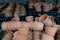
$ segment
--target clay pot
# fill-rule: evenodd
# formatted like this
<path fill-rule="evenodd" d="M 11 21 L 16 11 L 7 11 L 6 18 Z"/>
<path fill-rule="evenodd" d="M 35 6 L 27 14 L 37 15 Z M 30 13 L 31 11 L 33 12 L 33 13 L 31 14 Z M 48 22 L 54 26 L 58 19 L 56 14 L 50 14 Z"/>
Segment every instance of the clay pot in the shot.
<path fill-rule="evenodd" d="M 45 14 L 43 15 L 39 18 L 39 21 L 44 23 L 45 25 L 52 26 L 53 22 L 51 20 L 48 16 L 48 15 Z"/>
<path fill-rule="evenodd" d="M 46 3 L 42 2 L 43 6 L 43 11 L 46 12 L 50 11 L 53 7 L 53 5 L 51 4 Z"/>
<path fill-rule="evenodd" d="M 36 20 L 33 24 L 33 30 L 39 30 L 39 31 L 43 30 L 43 28 L 44 24 L 40 22 L 36 22 Z"/>
<path fill-rule="evenodd" d="M 16 3 L 16 7 L 17 5 L 14 15 L 14 17 L 20 17 L 21 9 L 21 5 L 18 3 Z"/>
<path fill-rule="evenodd" d="M 26 19 L 26 21 L 30 22 L 33 21 L 33 16 L 27 16 Z"/>
<path fill-rule="evenodd" d="M 27 36 L 29 36 L 28 40 L 32 40 L 32 35 L 33 37 L 32 32 L 33 31 L 29 31 L 29 35 Z"/>
<path fill-rule="evenodd" d="M 9 32 L 3 36 L 2 40 L 12 40 L 13 32 Z"/>
<path fill-rule="evenodd" d="M 42 3 L 38 2 L 34 4 L 34 7 L 37 12 L 41 12 L 41 4 Z"/>
<path fill-rule="evenodd" d="M 22 27 L 18 29 L 19 34 L 21 34 L 27 36 L 28 36 L 29 30 L 29 23 L 27 22 L 23 22 L 21 26 L 22 26 Z"/>
<path fill-rule="evenodd" d="M 28 28 L 29 28 L 29 22 L 21 22 L 21 26 L 25 28 L 25 27 Z"/>
<path fill-rule="evenodd" d="M 39 21 L 39 17 L 35 17 L 35 21 Z"/>
<path fill-rule="evenodd" d="M 6 16 L 4 17 L 9 17 L 13 16 L 14 6 L 15 6 L 14 3 L 10 3 L 8 7 L 4 10 L 2 12 L 0 12 Z"/>
<path fill-rule="evenodd" d="M 14 23 L 15 29 L 19 29 L 21 26 L 21 22 L 18 21 L 18 22 L 15 21 Z"/>
<path fill-rule="evenodd" d="M 6 31 L 7 28 L 8 30 L 7 26 L 7 22 L 3 22 L 2 25 L 2 30 L 5 31 Z"/>
<path fill-rule="evenodd" d="M 18 35 L 15 40 L 27 40 L 28 38 L 28 37 L 20 35 Z"/>
<path fill-rule="evenodd" d="M 54 37 L 51 36 L 47 34 L 42 33 L 42 35 L 41 40 L 54 40 Z"/>
<path fill-rule="evenodd" d="M 24 6 L 22 4 L 21 8 L 20 12 L 21 10 L 20 16 L 22 16 L 26 15 L 26 10 Z"/>
<path fill-rule="evenodd" d="M 17 30 L 15 33 L 14 31 L 14 35 L 12 39 L 15 40 L 18 35 L 18 34 Z"/>
<path fill-rule="evenodd" d="M 34 22 L 32 21 L 33 22 L 29 22 L 29 27 L 32 31 L 33 27 Z"/>
<path fill-rule="evenodd" d="M 13 21 L 14 22 L 10 21 L 12 22 L 6 22 L 2 23 L 2 29 L 3 31 L 12 30 L 16 30 L 20 28 L 21 26 L 21 22 L 17 22 Z M 13 25 L 12 26 L 12 24 L 13 24 Z"/>
<path fill-rule="evenodd" d="M 14 19 L 13 17 L 11 21 L 19 21 L 20 20 L 19 17 L 14 17 Z"/>
<path fill-rule="evenodd" d="M 33 2 L 29 1 L 29 5 L 28 3 L 29 7 L 29 8 L 33 8 Z"/>
<path fill-rule="evenodd" d="M 40 35 L 41 37 L 41 32 L 37 31 L 34 31 L 34 40 L 41 40 L 40 37 L 41 39 Z"/>
<path fill-rule="evenodd" d="M 46 25 L 45 29 L 45 33 L 53 37 L 54 37 L 57 30 L 57 27 L 55 26 L 51 27 L 47 27 Z"/>

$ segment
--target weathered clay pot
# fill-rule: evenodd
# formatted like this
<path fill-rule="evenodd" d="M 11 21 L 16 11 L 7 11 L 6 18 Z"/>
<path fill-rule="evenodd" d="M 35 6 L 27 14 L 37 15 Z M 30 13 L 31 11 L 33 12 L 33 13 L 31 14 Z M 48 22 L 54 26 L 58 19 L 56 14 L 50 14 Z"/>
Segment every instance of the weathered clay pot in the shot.
<path fill-rule="evenodd" d="M 33 8 L 33 2 L 31 1 L 30 0 L 28 6 L 29 4 L 29 8 Z"/>
<path fill-rule="evenodd" d="M 13 21 L 14 22 L 10 21 L 12 22 L 6 22 L 2 23 L 2 30 L 6 31 L 7 30 L 16 30 L 20 28 L 21 26 L 21 22 Z M 13 24 L 13 25 L 12 26 L 12 24 Z"/>
<path fill-rule="evenodd" d="M 50 11 L 53 7 L 53 5 L 51 4 L 46 3 L 42 2 L 43 6 L 43 11 L 46 12 Z"/>
<path fill-rule="evenodd" d="M 53 37 L 54 37 L 57 30 L 57 27 L 56 26 L 52 27 L 47 27 L 46 25 L 45 29 L 45 33 Z"/>
<path fill-rule="evenodd" d="M 37 12 L 41 12 L 41 4 L 42 3 L 38 2 L 34 4 L 34 7 Z"/>
<path fill-rule="evenodd" d="M 6 31 L 4 30 L 8 29 L 7 26 L 7 22 L 3 22 L 2 25 L 2 30 Z"/>
<path fill-rule="evenodd" d="M 29 36 L 28 40 L 32 40 L 32 33 L 33 35 L 32 31 L 29 31 L 29 35 L 27 36 Z"/>
<path fill-rule="evenodd" d="M 14 19 L 13 17 L 11 21 L 19 21 L 20 20 L 19 17 L 14 17 Z"/>
<path fill-rule="evenodd" d="M 33 24 L 33 30 L 39 30 L 39 31 L 43 30 L 43 28 L 44 24 L 40 22 L 36 22 L 36 20 Z"/>
<path fill-rule="evenodd" d="M 3 36 L 2 40 L 12 40 L 13 33 L 11 32 L 9 32 Z"/>
<path fill-rule="evenodd" d="M 26 19 L 26 21 L 30 22 L 33 21 L 33 16 L 27 16 Z"/>
<path fill-rule="evenodd" d="M 11 39 L 15 40 L 18 35 L 18 34 L 17 30 L 14 34 L 13 38 Z"/>
<path fill-rule="evenodd" d="M 21 26 L 22 26 L 22 27 L 18 29 L 19 34 L 21 34 L 27 36 L 28 36 L 29 32 L 29 23 L 25 22 L 23 22 Z"/>
<path fill-rule="evenodd" d="M 8 7 L 4 10 L 2 12 L 0 12 L 6 16 L 4 17 L 9 17 L 13 16 L 14 6 L 15 6 L 14 3 L 10 3 Z"/>
<path fill-rule="evenodd" d="M 37 31 L 34 31 L 34 40 L 42 40 L 40 39 L 41 37 L 41 32 Z"/>
<path fill-rule="evenodd" d="M 33 22 L 29 22 L 29 27 L 32 31 L 33 27 L 34 22 L 32 21 Z"/>
<path fill-rule="evenodd" d="M 21 8 L 20 12 L 21 10 L 20 16 L 22 16 L 26 15 L 26 10 L 24 6 L 22 4 Z"/>
<path fill-rule="evenodd" d="M 39 19 L 39 21 L 44 23 L 45 25 L 52 26 L 52 22 L 53 23 L 50 18 L 49 18 L 47 14 L 42 15 Z"/>
<path fill-rule="evenodd" d="M 42 33 L 42 35 L 41 40 L 54 40 L 54 37 L 51 36 L 47 34 Z"/>
<path fill-rule="evenodd" d="M 35 21 L 39 21 L 39 17 L 35 17 Z"/>
<path fill-rule="evenodd" d="M 21 22 L 21 26 L 25 28 L 25 27 L 28 28 L 29 28 L 29 22 Z"/>
<path fill-rule="evenodd" d="M 27 40 L 28 38 L 28 37 L 20 35 L 18 35 L 15 40 Z"/>
<path fill-rule="evenodd" d="M 18 3 L 16 3 L 16 11 L 15 9 L 14 17 L 20 17 L 21 9 L 21 5 Z"/>

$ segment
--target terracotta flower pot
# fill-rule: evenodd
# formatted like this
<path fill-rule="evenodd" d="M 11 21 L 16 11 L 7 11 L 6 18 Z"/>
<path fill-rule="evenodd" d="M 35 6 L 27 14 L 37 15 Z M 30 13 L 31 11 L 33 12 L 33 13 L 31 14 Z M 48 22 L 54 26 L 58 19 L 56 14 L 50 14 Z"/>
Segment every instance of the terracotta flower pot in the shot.
<path fill-rule="evenodd" d="M 40 22 L 36 22 L 36 20 L 33 25 L 33 30 L 39 30 L 39 31 L 43 30 L 43 28 L 44 24 Z"/>
<path fill-rule="evenodd" d="M 29 4 L 29 8 L 33 8 L 33 2 L 31 1 L 30 0 L 28 6 Z"/>
<path fill-rule="evenodd" d="M 29 28 L 29 22 L 21 22 L 21 26 L 25 28 Z"/>
<path fill-rule="evenodd" d="M 22 22 L 17 21 L 14 22 L 15 30 L 20 28 L 21 26 L 22 28 L 21 23 Z"/>
<path fill-rule="evenodd" d="M 15 34 L 14 35 L 12 39 L 15 40 L 16 40 L 16 38 L 18 35 L 18 31 L 17 31 L 13 33 Z"/>
<path fill-rule="evenodd" d="M 34 40 L 42 40 L 40 39 L 41 37 L 41 32 L 37 31 L 34 31 Z"/>
<path fill-rule="evenodd" d="M 12 30 L 11 27 L 11 22 L 7 22 L 7 29 L 5 29 L 9 31 Z"/>
<path fill-rule="evenodd" d="M 37 12 L 41 12 L 41 4 L 42 3 L 38 2 L 34 4 L 34 7 Z"/>
<path fill-rule="evenodd" d="M 32 31 L 33 27 L 34 22 L 29 22 L 29 27 Z"/>
<path fill-rule="evenodd" d="M 42 15 L 39 19 L 39 21 L 44 23 L 45 25 L 52 26 L 52 22 L 53 23 L 50 18 L 49 18 L 47 14 Z"/>
<path fill-rule="evenodd" d="M 24 6 L 22 4 L 21 8 L 20 12 L 21 10 L 20 16 L 22 16 L 26 15 L 26 10 Z"/>
<path fill-rule="evenodd" d="M 7 22 L 3 22 L 2 25 L 2 30 L 5 31 L 8 29 L 7 26 Z"/>
<path fill-rule="evenodd" d="M 29 31 L 29 33 L 28 37 L 29 35 L 28 40 L 32 40 L 32 35 L 33 37 L 32 32 L 33 31 Z"/>
<path fill-rule="evenodd" d="M 42 35 L 41 40 L 54 40 L 54 37 L 51 36 L 47 34 L 42 33 Z"/>
<path fill-rule="evenodd" d="M 16 30 L 20 28 L 21 26 L 21 22 L 15 21 L 11 22 L 13 21 L 9 22 L 4 22 L 2 25 L 2 30 L 6 31 L 9 30 Z M 12 26 L 12 24 L 13 24 L 13 25 Z"/>
<path fill-rule="evenodd" d="M 22 27 L 18 29 L 18 33 L 23 35 L 28 36 L 29 30 L 29 24 L 27 22 L 23 22 L 21 26 L 22 26 Z"/>
<path fill-rule="evenodd" d="M 39 17 L 35 17 L 35 21 L 39 21 Z"/>
<path fill-rule="evenodd" d="M 13 33 L 11 32 L 9 32 L 3 36 L 2 40 L 12 40 Z"/>
<path fill-rule="evenodd" d="M 53 37 L 54 37 L 57 30 L 57 27 L 55 26 L 53 27 L 45 27 L 45 33 Z"/>
<path fill-rule="evenodd" d="M 26 19 L 26 21 L 30 22 L 33 21 L 33 16 L 27 16 Z"/>
<path fill-rule="evenodd" d="M 20 35 L 18 35 L 15 40 L 27 40 L 28 38 L 28 37 Z"/>
<path fill-rule="evenodd" d="M 11 21 L 19 21 L 20 20 L 19 17 L 14 17 L 14 19 L 13 17 Z"/>
<path fill-rule="evenodd" d="M 46 12 L 50 11 L 53 7 L 53 5 L 51 4 L 46 3 L 42 2 L 43 6 L 43 11 Z"/>
<path fill-rule="evenodd" d="M 8 17 L 13 16 L 14 6 L 15 6 L 14 3 L 10 3 L 8 7 L 4 10 L 2 12 L 0 12 L 6 16 L 4 17 Z"/>
<path fill-rule="evenodd" d="M 14 15 L 14 17 L 20 17 L 21 9 L 21 5 L 18 3 L 15 4 L 17 5 Z"/>

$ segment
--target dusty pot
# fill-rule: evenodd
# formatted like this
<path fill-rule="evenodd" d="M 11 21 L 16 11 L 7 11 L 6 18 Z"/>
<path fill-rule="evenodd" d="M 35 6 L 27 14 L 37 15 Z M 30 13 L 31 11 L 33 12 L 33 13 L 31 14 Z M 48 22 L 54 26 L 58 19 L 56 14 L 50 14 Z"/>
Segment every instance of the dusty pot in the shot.
<path fill-rule="evenodd" d="M 43 33 L 42 34 L 41 40 L 54 40 L 54 37 L 51 36 L 47 34 Z"/>
<path fill-rule="evenodd" d="M 18 29 L 19 34 L 23 34 L 22 35 L 28 36 L 29 30 L 29 24 L 27 22 L 23 22 L 22 27 Z"/>
<path fill-rule="evenodd" d="M 46 14 L 42 15 L 39 19 L 39 21 L 44 23 L 45 25 L 52 26 L 53 22 L 51 20 L 48 16 L 49 15 Z"/>
<path fill-rule="evenodd" d="M 2 30 L 6 31 L 7 30 L 16 30 L 20 28 L 21 26 L 21 22 L 12 21 L 14 22 L 10 21 L 12 22 L 6 22 L 2 23 Z M 13 25 L 12 26 L 12 24 L 13 24 Z M 12 27 L 13 27 L 13 28 L 12 29 Z"/>
<path fill-rule="evenodd" d="M 19 21 L 21 19 L 18 17 L 14 17 L 14 19 L 13 17 L 11 21 Z"/>
<path fill-rule="evenodd" d="M 35 21 L 39 21 L 39 17 L 35 17 Z"/>
<path fill-rule="evenodd" d="M 57 27 L 56 26 L 50 27 L 46 26 L 45 29 L 45 33 L 53 37 L 54 37 L 57 30 Z"/>
<path fill-rule="evenodd" d="M 27 36 L 29 36 L 28 40 L 32 40 L 33 39 L 32 34 L 33 34 L 32 31 L 29 31 L 29 35 Z"/>
<path fill-rule="evenodd" d="M 33 8 L 33 2 L 31 1 L 29 1 L 29 5 L 28 3 L 29 8 Z"/>
<path fill-rule="evenodd" d="M 2 40 L 12 40 L 13 34 L 13 32 L 9 32 L 3 36 Z"/>
<path fill-rule="evenodd" d="M 32 32 L 34 33 L 34 40 L 42 40 L 40 39 L 41 37 L 41 32 L 37 31 Z"/>
<path fill-rule="evenodd" d="M 43 7 L 43 11 L 46 12 L 50 11 L 53 7 L 53 5 L 51 4 L 46 3 L 42 2 Z"/>
<path fill-rule="evenodd" d="M 16 9 L 14 13 L 14 17 L 20 17 L 21 9 L 21 5 L 18 3 L 16 3 Z"/>
<path fill-rule="evenodd" d="M 15 8 L 13 7 L 15 7 L 14 3 L 10 3 L 8 7 L 4 10 L 2 12 L 0 12 L 6 16 L 4 17 L 9 17 L 13 16 L 13 12 Z"/>
<path fill-rule="evenodd" d="M 26 21 L 30 22 L 33 21 L 33 16 L 27 16 L 26 19 Z"/>
<path fill-rule="evenodd" d="M 3 22 L 2 25 L 2 30 L 5 31 L 8 29 L 7 26 L 7 22 Z"/>
<path fill-rule="evenodd" d="M 38 2 L 34 4 L 34 7 L 37 12 L 41 12 L 41 2 Z"/>
<path fill-rule="evenodd" d="M 43 28 L 44 24 L 40 22 L 36 22 L 36 20 L 33 24 L 33 30 L 39 30 L 39 31 L 43 30 Z"/>
<path fill-rule="evenodd" d="M 21 8 L 20 12 L 21 10 L 20 16 L 22 16 L 26 15 L 26 8 L 22 5 L 21 4 Z"/>

